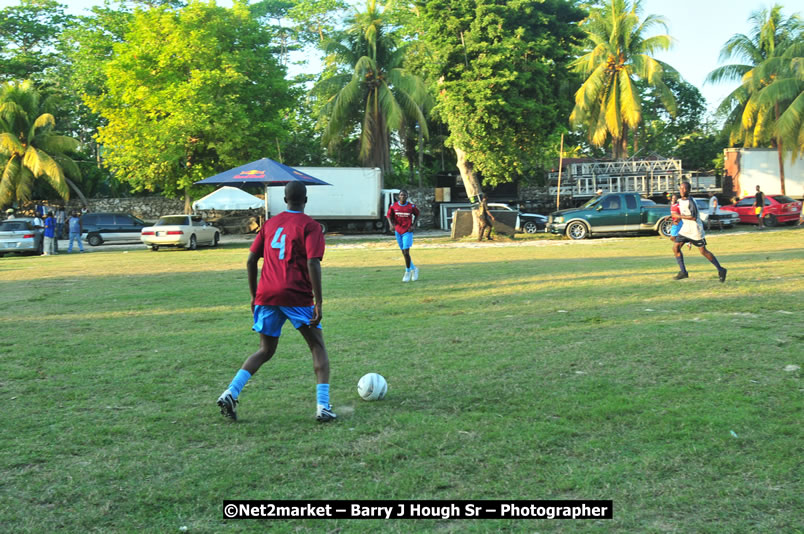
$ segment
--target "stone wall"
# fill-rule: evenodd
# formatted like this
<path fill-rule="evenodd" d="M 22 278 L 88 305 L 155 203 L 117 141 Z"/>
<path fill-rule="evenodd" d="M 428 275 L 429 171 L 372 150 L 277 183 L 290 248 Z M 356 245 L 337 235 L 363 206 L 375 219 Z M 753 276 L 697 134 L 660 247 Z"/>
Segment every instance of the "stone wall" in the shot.
<path fill-rule="evenodd" d="M 437 211 L 435 201 L 435 188 L 431 187 L 424 187 L 420 188 L 407 188 L 410 200 L 420 209 L 420 219 L 418 225 L 419 228 L 429 229 L 438 227 L 437 222 Z"/>
<path fill-rule="evenodd" d="M 106 212 L 115 213 L 128 213 L 148 222 L 155 221 L 163 215 L 180 214 L 184 212 L 184 199 L 169 199 L 156 195 L 143 197 L 113 198 L 88 199 L 88 211 L 98 213 Z M 23 203 L 18 211 L 20 215 L 33 215 L 36 203 L 44 204 L 46 212 L 50 208 L 55 212 L 59 206 L 63 205 L 68 212 L 81 210 L 84 206 L 80 199 L 73 198 L 64 205 L 58 202 L 36 201 Z"/>
<path fill-rule="evenodd" d="M 146 221 L 154 221 L 163 215 L 180 214 L 184 212 L 184 199 L 170 199 L 155 195 L 154 196 L 122 198 L 90 199 L 88 208 L 90 212 L 100 212 L 129 213 Z M 80 209 L 80 202 L 71 200 L 70 205 L 75 204 L 75 207 Z"/>
<path fill-rule="evenodd" d="M 138 197 L 89 199 L 89 212 L 129 213 L 151 223 L 164 215 L 184 213 L 184 199 L 170 199 L 155 195 Z M 423 229 L 438 228 L 439 207 L 435 200 L 435 187 L 412 187 L 408 188 L 410 200 L 418 206 L 421 215 L 418 226 Z M 555 209 L 555 199 L 549 196 L 545 187 L 520 187 L 519 198 L 525 201 L 523 208 L 527 211 L 546 214 Z M 210 213 L 204 212 L 205 217 L 217 220 L 226 219 L 225 225 L 228 231 L 234 232 L 237 227 L 247 228 L 262 211 L 256 210 L 250 213 L 246 211 Z M 71 199 L 66 206 L 69 211 L 82 209 L 82 205 L 79 199 Z M 33 213 L 34 203 L 26 203 L 19 214 Z"/>

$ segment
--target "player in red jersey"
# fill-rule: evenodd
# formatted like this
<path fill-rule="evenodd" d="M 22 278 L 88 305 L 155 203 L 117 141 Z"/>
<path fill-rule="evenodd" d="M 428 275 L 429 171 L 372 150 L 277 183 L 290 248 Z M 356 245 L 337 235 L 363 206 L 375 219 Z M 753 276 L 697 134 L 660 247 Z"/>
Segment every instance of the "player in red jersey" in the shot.
<path fill-rule="evenodd" d="M 237 398 L 250 377 L 275 354 L 284 321 L 289 319 L 294 327 L 301 333 L 311 350 L 317 382 L 316 394 L 317 400 L 316 420 L 324 422 L 337 418 L 329 403 L 329 361 L 321 329 L 322 309 L 322 290 L 320 261 L 324 254 L 325 244 L 320 225 L 302 212 L 307 202 L 306 188 L 302 182 L 292 181 L 285 188 L 285 200 L 288 209 L 267 221 L 259 231 L 250 249 L 247 268 L 254 320 L 253 330 L 260 334 L 260 349 L 248 357 L 228 387 L 217 400 L 222 415 L 236 420 Z M 259 258 L 263 259 L 262 273 L 258 285 L 257 276 Z"/>
<path fill-rule="evenodd" d="M 390 206 L 386 215 L 390 225 L 395 229 L 395 235 L 399 246 L 405 259 L 406 271 L 402 280 L 403 282 L 416 281 L 418 278 L 419 270 L 413 263 L 410 257 L 410 249 L 413 243 L 413 224 L 420 214 L 419 209 L 412 203 L 407 201 L 408 197 L 407 190 L 401 189 L 398 195 L 398 200 Z"/>

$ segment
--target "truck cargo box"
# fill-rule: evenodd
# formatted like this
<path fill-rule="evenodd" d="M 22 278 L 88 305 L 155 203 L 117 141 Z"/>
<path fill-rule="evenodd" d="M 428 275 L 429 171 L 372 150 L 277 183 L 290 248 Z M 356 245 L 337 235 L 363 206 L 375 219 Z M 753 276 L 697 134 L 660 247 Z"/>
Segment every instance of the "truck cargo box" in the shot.
<path fill-rule="evenodd" d="M 355 220 L 381 220 L 384 216 L 382 202 L 382 175 L 379 168 L 365 168 L 355 167 L 347 168 L 325 167 L 295 167 L 296 169 L 329 183 L 332 186 L 312 186 L 307 188 L 308 202 L 305 209 L 305 213 L 317 220 Z M 269 209 L 272 216 L 286 209 L 281 188 L 270 191 Z"/>

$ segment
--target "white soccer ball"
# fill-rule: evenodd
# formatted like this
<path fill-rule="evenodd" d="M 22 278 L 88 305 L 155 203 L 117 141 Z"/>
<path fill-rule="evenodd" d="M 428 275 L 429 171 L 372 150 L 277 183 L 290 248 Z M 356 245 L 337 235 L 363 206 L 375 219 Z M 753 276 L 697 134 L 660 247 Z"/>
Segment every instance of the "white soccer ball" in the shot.
<path fill-rule="evenodd" d="M 377 373 L 369 373 L 360 378 L 357 388 L 358 393 L 363 400 L 371 401 L 383 399 L 387 391 L 387 382 L 383 376 Z"/>

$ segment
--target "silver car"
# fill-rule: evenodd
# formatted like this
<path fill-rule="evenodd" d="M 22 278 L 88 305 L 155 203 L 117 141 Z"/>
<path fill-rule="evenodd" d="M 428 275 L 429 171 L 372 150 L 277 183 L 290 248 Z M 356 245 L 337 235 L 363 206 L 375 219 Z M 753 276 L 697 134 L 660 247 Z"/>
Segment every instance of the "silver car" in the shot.
<path fill-rule="evenodd" d="M 732 227 L 739 223 L 740 219 L 738 214 L 734 212 L 721 209 L 719 205 L 711 221 L 712 225 L 718 225 L 721 230 L 724 227 Z M 709 200 L 702 198 L 693 198 L 696 204 L 699 212 L 702 216 L 702 220 L 708 223 L 707 219 L 709 218 Z"/>
<path fill-rule="evenodd" d="M 33 225 L 33 218 L 22 218 L 7 219 L 0 223 L 0 257 L 6 254 L 14 252 L 27 254 L 38 255 L 42 254 L 43 250 L 43 229 Z"/>

